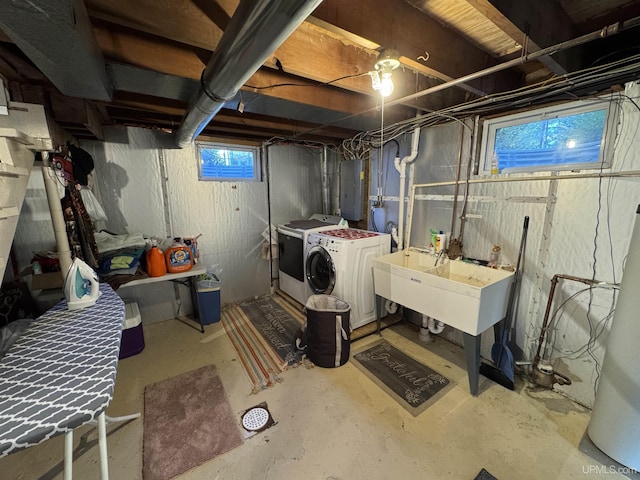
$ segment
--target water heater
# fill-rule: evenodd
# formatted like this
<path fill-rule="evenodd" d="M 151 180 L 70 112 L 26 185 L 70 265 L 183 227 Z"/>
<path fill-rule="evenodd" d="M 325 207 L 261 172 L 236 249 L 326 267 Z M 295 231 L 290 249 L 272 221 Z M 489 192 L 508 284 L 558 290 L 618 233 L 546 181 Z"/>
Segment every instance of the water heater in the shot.
<path fill-rule="evenodd" d="M 638 343 L 640 339 L 640 322 L 637 317 L 640 310 L 640 235 L 640 205 L 638 207 L 621 286 L 611 327 L 594 405 L 588 429 L 588 435 L 596 446 L 614 460 L 636 471 L 640 471 L 640 349 Z"/>

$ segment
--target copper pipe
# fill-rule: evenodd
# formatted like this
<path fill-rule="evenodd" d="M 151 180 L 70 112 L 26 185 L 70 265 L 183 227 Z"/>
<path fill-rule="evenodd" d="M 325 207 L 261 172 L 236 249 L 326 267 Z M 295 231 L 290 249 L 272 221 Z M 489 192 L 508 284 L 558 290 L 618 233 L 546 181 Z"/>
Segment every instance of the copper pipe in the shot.
<path fill-rule="evenodd" d="M 571 280 L 589 285 L 593 285 L 603 283 L 594 280 L 563 274 L 555 274 L 551 280 L 551 287 L 546 308 L 539 338 L 537 350 L 534 361 L 534 369 L 540 363 L 540 354 L 548 326 L 549 317 L 556 287 L 559 279 Z"/>
<path fill-rule="evenodd" d="M 461 167 L 462 156 L 462 152 L 464 137 L 464 127 L 462 124 L 460 127 L 460 133 L 458 154 L 456 170 L 456 178 L 453 201 L 452 214 L 452 219 L 450 233 L 451 239 L 455 238 L 455 228 L 458 197 L 460 181 Z"/>

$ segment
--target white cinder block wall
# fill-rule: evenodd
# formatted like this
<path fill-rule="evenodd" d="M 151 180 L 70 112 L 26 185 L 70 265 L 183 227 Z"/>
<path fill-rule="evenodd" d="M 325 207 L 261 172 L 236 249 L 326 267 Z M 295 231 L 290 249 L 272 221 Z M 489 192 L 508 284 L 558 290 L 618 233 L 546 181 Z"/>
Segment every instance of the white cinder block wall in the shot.
<path fill-rule="evenodd" d="M 271 283 L 269 263 L 260 257 L 261 233 L 268 224 L 267 183 L 198 182 L 195 149 L 174 150 L 171 137 L 148 129 L 107 129 L 107 142 L 83 142 L 82 146 L 92 154 L 96 163 L 97 193 L 110 219 L 102 227 L 117 233 L 134 232 L 160 236 L 191 236 L 200 234 L 201 260 L 208 266 L 216 265 L 222 269 L 222 302 L 227 303 L 269 293 Z M 486 259 L 494 242 L 502 246 L 502 263 L 515 263 L 525 214 L 531 219 L 524 263 L 524 275 L 517 309 L 515 356 L 530 361 L 535 352 L 553 275 L 557 273 L 620 283 L 636 211 L 640 198 L 639 177 L 473 184 L 470 188 L 463 242 L 465 256 Z M 605 349 L 611 309 L 615 299 L 612 291 L 599 289 L 578 293 L 585 285 L 561 280 L 556 291 L 553 311 L 564 302 L 564 307 L 554 318 L 554 346 L 552 356 L 556 370 L 572 378 L 572 385 L 557 388 L 586 406 L 593 405 L 594 388 Z M 272 215 L 273 225 L 306 216 L 321 209 L 321 152 L 282 146 L 270 147 Z M 418 156 L 407 172 L 413 183 L 425 183 L 455 180 L 461 124 L 454 123 L 422 130 Z M 43 210 L 46 205 L 40 171 L 33 171 L 15 238 L 19 263 L 23 268 L 36 250 L 52 248 L 54 239 Z M 453 186 L 422 189 L 414 209 L 411 245 L 425 246 L 429 228 L 451 231 Z M 192 307 L 185 288 L 161 283 L 137 288 L 128 293 L 140 303 L 144 321 L 160 320 L 191 312 Z M 640 113 L 636 105 L 627 100 L 623 105 L 611 172 L 640 170 Z M 384 230 L 389 222 L 398 223 L 398 175 L 392 164 L 397 146 L 389 142 L 382 156 L 384 205 L 373 213 L 377 230 Z M 464 180 L 471 152 L 470 129 L 465 128 L 461 176 Z M 371 160 L 370 200 L 376 199 L 378 177 L 378 157 Z M 640 85 L 628 84 L 624 94 L 639 104 Z M 483 338 L 483 355 L 489 359 L 493 337 L 490 331 Z M 337 182 L 335 156 L 331 153 L 332 202 Z M 408 155 L 411 137 L 399 138 L 401 156 Z M 461 333 L 447 329 L 443 335 L 461 344 Z M 166 206 L 163 198 L 163 164 L 166 175 Z M 175 287 L 182 305 L 175 301 Z M 457 217 L 461 214 L 462 204 L 458 203 Z M 453 236 L 459 236 L 458 222 Z M 332 205 L 330 214 L 338 210 Z"/>
<path fill-rule="evenodd" d="M 262 258 L 262 233 L 269 223 L 268 190 L 265 171 L 262 182 L 215 182 L 198 180 L 198 160 L 195 145 L 182 149 L 174 149 L 172 136 L 147 130 L 129 128 L 125 130 L 112 130 L 106 142 L 86 142 L 82 144 L 94 155 L 101 199 L 109 210 L 115 210 L 115 226 L 118 232 L 140 232 L 148 235 L 182 237 L 201 235 L 198 241 L 201 256 L 200 261 L 209 269 L 220 273 L 222 282 L 221 299 L 224 305 L 271 293 L 271 270 L 268 260 Z M 298 180 L 292 172 L 316 168 L 317 161 L 304 149 L 283 146 L 270 148 L 269 156 L 271 167 L 281 174 L 271 176 L 272 195 L 277 198 L 300 191 L 293 204 L 305 214 L 316 207 L 316 196 L 308 184 L 316 175 L 301 175 Z M 193 311 L 186 289 L 179 287 L 182 307 L 174 301 L 174 285 L 159 283 L 122 291 L 138 300 L 143 317 L 161 320 Z M 276 209 L 272 213 L 271 224 L 292 220 Z M 277 262 L 274 262 L 274 270 L 277 277 Z M 163 181 L 167 193 L 163 197 Z M 106 229 L 111 230 L 111 224 L 107 222 Z"/>
<path fill-rule="evenodd" d="M 640 202 L 640 176 L 619 178 L 599 178 L 475 184 L 470 187 L 463 241 L 465 256 L 487 260 L 493 243 L 502 246 L 502 262 L 515 264 L 525 215 L 531 217 L 524 260 L 524 274 L 517 310 L 514 347 L 516 359 L 532 360 L 536 350 L 553 275 L 563 274 L 609 282 L 621 282 L 636 210 Z M 607 333 L 611 323 L 610 314 L 616 300 L 613 290 L 595 289 L 579 293 L 586 285 L 561 279 L 556 289 L 552 313 L 565 303 L 552 322 L 554 343 L 551 357 L 556 370 L 572 379 L 572 385 L 555 387 L 586 406 L 593 406 L 595 386 L 605 350 Z M 455 180 L 461 126 L 458 122 L 422 130 L 418 156 L 412 167 L 414 184 Z M 612 168 L 606 172 L 640 171 L 640 85 L 634 83 L 626 86 L 625 95 L 636 102 L 624 99 Z M 451 231 L 453 187 L 419 189 L 413 217 L 411 246 L 426 246 L 428 228 Z M 390 143 L 385 146 L 383 166 L 385 205 L 373 213 L 379 230 L 388 221 L 397 222 L 399 176 L 391 164 L 397 147 Z M 470 154 L 470 129 L 465 129 L 461 178 L 464 179 Z M 377 160 L 373 158 L 369 201 L 374 200 L 377 192 Z M 490 331 L 483 335 L 482 356 L 489 358 L 494 333 Z M 462 334 L 448 328 L 443 335 L 462 345 Z M 400 139 L 401 157 L 409 153 L 410 134 Z M 460 217 L 462 205 L 459 201 L 456 216 Z M 454 237 L 459 235 L 459 222 L 457 222 Z M 459 195 L 465 192 L 462 184 Z"/>
<path fill-rule="evenodd" d="M 136 233 L 163 238 L 176 236 L 187 237 L 199 235 L 200 260 L 207 267 L 221 272 L 222 281 L 221 300 L 224 305 L 268 294 L 277 278 L 277 260 L 271 269 L 268 260 L 262 258 L 262 234 L 269 222 L 267 172 L 261 182 L 211 182 L 198 180 L 198 163 L 195 147 L 176 149 L 171 136 L 157 131 L 134 128 L 106 128 L 106 142 L 84 141 L 81 146 L 93 155 L 95 166 L 95 183 L 93 190 L 107 213 L 108 221 L 95 224 L 97 228 L 117 233 Z M 269 172 L 272 203 L 271 223 L 275 225 L 295 219 L 304 218 L 321 211 L 322 204 L 320 159 L 322 150 L 283 145 L 269 147 Z M 28 265 L 34 252 L 56 248 L 40 169 L 33 170 L 14 242 L 21 267 Z M 193 308 L 188 289 L 167 281 L 119 290 L 121 297 L 138 301 L 144 324 L 192 313 Z M 332 186 L 337 184 L 335 154 L 330 165 Z"/>

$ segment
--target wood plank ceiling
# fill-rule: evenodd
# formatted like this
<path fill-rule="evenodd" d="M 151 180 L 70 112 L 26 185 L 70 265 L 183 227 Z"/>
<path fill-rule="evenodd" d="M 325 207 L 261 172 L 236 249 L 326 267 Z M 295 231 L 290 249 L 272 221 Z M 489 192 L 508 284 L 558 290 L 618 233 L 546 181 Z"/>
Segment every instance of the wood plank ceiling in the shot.
<path fill-rule="evenodd" d="M 227 138 L 261 140 L 277 137 L 293 140 L 338 143 L 362 131 L 380 128 L 380 95 L 372 89 L 369 73 L 382 49 L 396 49 L 402 66 L 393 73 L 395 92 L 385 101 L 384 120 L 388 125 L 434 111 L 465 115 L 465 103 L 542 82 L 552 82 L 578 71 L 614 60 L 626 59 L 633 65 L 622 74 L 610 75 L 574 95 L 603 90 L 640 76 L 633 56 L 640 54 L 639 2 L 626 0 L 519 0 L 324 0 L 210 122 L 203 133 Z M 12 100 L 44 104 L 50 117 L 77 139 L 102 138 L 104 125 L 132 125 L 174 132 L 180 124 L 191 96 L 199 87 L 200 77 L 238 5 L 238 0 L 35 0 L 19 5 L 12 0 L 0 0 L 0 10 L 11 13 L 0 17 L 0 70 Z M 526 55 L 598 30 L 605 37 L 529 61 Z M 438 86 L 493 67 L 495 72 L 444 88 Z M 504 69 L 495 66 L 515 59 L 513 67 Z"/>

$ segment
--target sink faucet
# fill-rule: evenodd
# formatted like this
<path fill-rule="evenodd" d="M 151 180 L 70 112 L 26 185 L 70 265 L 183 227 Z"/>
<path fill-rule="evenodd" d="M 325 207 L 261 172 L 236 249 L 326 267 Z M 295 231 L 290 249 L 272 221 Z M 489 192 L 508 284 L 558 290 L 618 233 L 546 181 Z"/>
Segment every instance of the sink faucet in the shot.
<path fill-rule="evenodd" d="M 434 266 L 437 266 L 439 261 L 446 252 L 446 250 L 445 249 L 441 249 L 437 254 L 436 256 L 436 260 Z"/>

